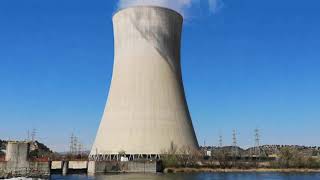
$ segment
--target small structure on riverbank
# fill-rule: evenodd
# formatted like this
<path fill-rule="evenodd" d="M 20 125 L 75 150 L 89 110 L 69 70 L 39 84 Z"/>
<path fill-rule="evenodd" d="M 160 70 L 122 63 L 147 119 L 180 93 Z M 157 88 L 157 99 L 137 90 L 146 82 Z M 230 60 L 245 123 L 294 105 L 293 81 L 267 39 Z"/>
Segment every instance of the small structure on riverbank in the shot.
<path fill-rule="evenodd" d="M 27 166 L 30 149 L 30 143 L 25 141 L 20 142 L 18 141 L 9 141 L 7 145 L 6 152 L 5 161 L 12 164 L 14 168 L 17 167 L 23 167 Z"/>
<path fill-rule="evenodd" d="M 48 176 L 50 175 L 50 167 L 48 162 L 38 162 L 30 161 L 29 157 L 30 149 L 30 142 L 24 141 L 10 141 L 7 143 L 5 161 L 0 162 L 0 178 L 14 177 L 23 176 L 35 176 L 39 177 Z"/>

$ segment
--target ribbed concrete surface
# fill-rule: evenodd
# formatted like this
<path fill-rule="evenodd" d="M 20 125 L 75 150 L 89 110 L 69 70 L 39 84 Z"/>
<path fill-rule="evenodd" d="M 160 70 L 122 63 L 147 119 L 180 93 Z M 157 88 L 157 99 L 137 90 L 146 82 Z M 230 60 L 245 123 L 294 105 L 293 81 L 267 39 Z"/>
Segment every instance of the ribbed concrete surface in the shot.
<path fill-rule="evenodd" d="M 172 143 L 179 147 L 186 146 L 197 149 L 198 145 L 186 102 L 181 75 L 180 56 L 180 47 L 182 23 L 182 16 L 171 10 L 158 7 L 149 7 L 145 6 L 128 8 L 120 11 L 114 15 L 113 20 L 114 25 L 115 51 L 113 74 L 108 98 L 106 106 L 94 144 L 92 148 L 91 155 L 98 154 L 116 154 L 121 151 L 125 151 L 128 154 L 161 154 L 170 148 Z"/>

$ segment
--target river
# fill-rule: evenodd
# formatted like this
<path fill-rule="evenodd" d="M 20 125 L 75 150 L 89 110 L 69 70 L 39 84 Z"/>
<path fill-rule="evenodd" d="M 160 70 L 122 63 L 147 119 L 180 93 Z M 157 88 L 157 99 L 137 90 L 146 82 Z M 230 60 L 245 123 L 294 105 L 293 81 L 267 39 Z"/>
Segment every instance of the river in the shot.
<path fill-rule="evenodd" d="M 192 173 L 170 174 L 127 174 L 105 175 L 101 175 L 92 177 L 84 175 L 72 175 L 66 176 L 56 175 L 52 175 L 50 179 L 55 180 L 316 180 L 320 179 L 320 173 L 275 173 L 270 173 Z"/>

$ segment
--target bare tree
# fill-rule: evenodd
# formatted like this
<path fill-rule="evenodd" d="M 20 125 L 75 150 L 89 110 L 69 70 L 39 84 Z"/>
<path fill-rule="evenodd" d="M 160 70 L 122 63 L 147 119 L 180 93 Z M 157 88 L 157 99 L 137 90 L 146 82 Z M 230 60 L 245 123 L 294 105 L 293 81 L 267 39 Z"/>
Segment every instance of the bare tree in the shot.
<path fill-rule="evenodd" d="M 194 166 L 198 162 L 201 160 L 201 153 L 198 149 L 192 148 L 188 146 L 184 146 L 179 149 L 179 153 L 178 157 L 179 163 L 180 163 L 185 167 L 190 166 Z"/>
<path fill-rule="evenodd" d="M 227 168 L 229 165 L 228 155 L 227 151 L 221 148 L 221 149 L 218 150 L 216 154 L 216 158 L 219 163 L 220 167 L 223 168 Z"/>

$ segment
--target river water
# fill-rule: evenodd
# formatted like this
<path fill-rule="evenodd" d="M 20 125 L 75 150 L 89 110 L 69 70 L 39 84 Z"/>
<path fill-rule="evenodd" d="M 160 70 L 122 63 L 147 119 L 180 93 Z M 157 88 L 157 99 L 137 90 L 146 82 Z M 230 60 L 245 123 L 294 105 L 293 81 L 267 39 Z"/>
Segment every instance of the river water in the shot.
<path fill-rule="evenodd" d="M 320 179 L 320 173 L 182 173 L 180 174 L 127 174 L 105 175 L 101 175 L 93 177 L 88 176 L 84 175 L 72 175 L 66 176 L 54 175 L 49 179 L 58 180 L 316 180 Z"/>

